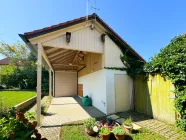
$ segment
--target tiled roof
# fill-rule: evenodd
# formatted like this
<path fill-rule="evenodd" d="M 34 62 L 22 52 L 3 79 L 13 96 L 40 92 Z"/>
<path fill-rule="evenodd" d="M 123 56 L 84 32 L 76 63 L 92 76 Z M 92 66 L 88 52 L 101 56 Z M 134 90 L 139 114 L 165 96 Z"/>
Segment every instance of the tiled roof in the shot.
<path fill-rule="evenodd" d="M 9 65 L 10 61 L 10 59 L 9 58 L 5 58 L 0 60 L 0 65 Z"/>

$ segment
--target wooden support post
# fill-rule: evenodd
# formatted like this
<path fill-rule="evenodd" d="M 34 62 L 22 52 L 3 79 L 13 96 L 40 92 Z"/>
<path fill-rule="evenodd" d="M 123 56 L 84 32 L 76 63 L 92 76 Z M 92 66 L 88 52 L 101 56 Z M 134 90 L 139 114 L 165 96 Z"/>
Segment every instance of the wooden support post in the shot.
<path fill-rule="evenodd" d="M 51 67 L 49 70 L 49 95 L 51 99 L 52 93 L 52 84 L 51 71 Z"/>
<path fill-rule="evenodd" d="M 41 79 L 42 75 L 42 47 L 41 43 L 38 43 L 38 50 L 37 65 L 37 109 L 36 113 L 37 111 L 37 117 L 36 115 L 37 119 L 38 125 L 40 125 L 40 121 L 41 109 L 41 81 L 42 77 Z"/>
<path fill-rule="evenodd" d="M 53 97 L 55 94 L 54 95 L 55 90 L 55 72 L 53 70 Z"/>

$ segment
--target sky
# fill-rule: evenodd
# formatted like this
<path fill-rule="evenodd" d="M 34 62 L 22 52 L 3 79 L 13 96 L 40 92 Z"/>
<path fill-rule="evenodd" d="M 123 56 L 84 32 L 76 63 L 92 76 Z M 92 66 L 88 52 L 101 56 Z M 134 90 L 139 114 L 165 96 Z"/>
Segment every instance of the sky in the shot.
<path fill-rule="evenodd" d="M 113 29 L 129 44 L 146 60 L 148 61 L 154 54 L 159 52 L 161 48 L 165 47 L 170 41 L 174 36 L 185 33 L 186 31 L 186 9 L 185 11 L 186 1 L 184 0 L 96 0 L 96 6 L 98 10 L 91 8 L 95 6 L 94 0 L 89 0 L 89 15 L 95 12 Z M 15 43 L 18 41 L 23 42 L 18 35 L 19 33 L 23 34 L 25 32 L 31 31 L 49 26 L 84 16 L 86 15 L 86 0 L 0 0 L 0 40 L 10 45 Z M 0 60 L 4 56 L 0 55 Z"/>

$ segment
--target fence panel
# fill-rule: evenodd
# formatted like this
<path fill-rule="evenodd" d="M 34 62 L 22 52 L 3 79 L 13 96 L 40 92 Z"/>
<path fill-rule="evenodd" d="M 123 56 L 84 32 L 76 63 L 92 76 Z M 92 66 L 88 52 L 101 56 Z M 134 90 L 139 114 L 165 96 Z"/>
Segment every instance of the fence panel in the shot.
<path fill-rule="evenodd" d="M 169 123 L 174 124 L 175 122 L 175 117 L 174 100 L 175 96 L 173 92 L 172 91 L 174 90 L 174 86 L 171 82 L 170 80 L 165 79 L 159 74 L 155 75 L 156 76 L 149 75 L 148 79 L 142 76 L 137 77 L 135 81 L 135 108 L 136 112 L 140 112 L 159 120 Z"/>

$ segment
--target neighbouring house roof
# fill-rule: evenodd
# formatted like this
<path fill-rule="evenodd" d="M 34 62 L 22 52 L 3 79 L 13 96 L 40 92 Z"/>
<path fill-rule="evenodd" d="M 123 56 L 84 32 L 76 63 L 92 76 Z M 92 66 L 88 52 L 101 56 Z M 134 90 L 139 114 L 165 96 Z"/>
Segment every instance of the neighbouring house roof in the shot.
<path fill-rule="evenodd" d="M 23 40 L 25 43 L 29 43 L 29 39 L 43 35 L 49 33 L 65 28 L 81 23 L 86 21 L 86 16 L 82 17 L 72 20 L 58 24 L 51 26 L 29 32 L 27 32 L 23 34 L 19 34 L 19 35 Z M 96 14 L 95 13 L 93 14 L 88 16 L 88 20 L 92 20 L 96 18 L 96 22 L 97 22 L 103 26 L 107 31 L 108 32 L 106 32 L 109 36 L 117 45 L 121 47 L 122 51 L 125 52 L 130 53 L 130 55 L 134 55 L 137 58 L 144 62 L 145 62 L 145 60 L 125 41 L 110 27 Z"/>
<path fill-rule="evenodd" d="M 10 61 L 10 59 L 9 58 L 5 58 L 0 60 L 0 65 L 9 65 Z"/>

